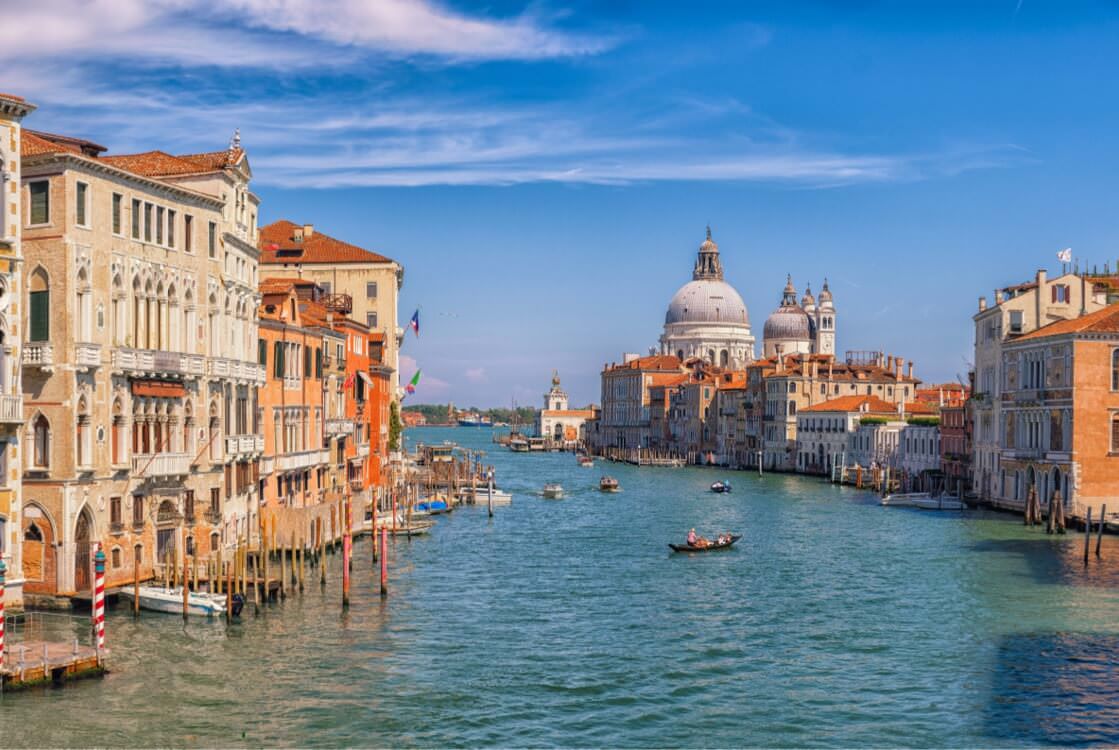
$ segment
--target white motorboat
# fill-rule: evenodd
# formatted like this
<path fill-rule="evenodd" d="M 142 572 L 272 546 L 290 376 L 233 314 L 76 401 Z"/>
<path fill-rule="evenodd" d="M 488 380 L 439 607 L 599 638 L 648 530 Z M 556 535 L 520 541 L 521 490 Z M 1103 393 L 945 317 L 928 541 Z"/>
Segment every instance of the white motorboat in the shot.
<path fill-rule="evenodd" d="M 488 487 L 480 486 L 474 489 L 467 488 L 460 490 L 460 496 L 463 501 L 470 502 L 477 504 L 486 504 L 491 502 L 490 497 L 491 492 Z M 510 505 L 512 501 L 512 494 L 495 488 L 492 491 L 492 504 L 496 506 L 499 505 Z"/>
<path fill-rule="evenodd" d="M 944 510 L 955 511 L 964 510 L 967 506 L 959 499 L 949 495 L 938 495 L 938 496 L 926 498 L 918 498 L 914 500 L 914 507 L 931 510 Z"/>
<path fill-rule="evenodd" d="M 161 586 L 139 586 L 139 607 L 146 610 L 181 615 L 183 611 L 183 588 L 165 588 Z M 187 614 L 198 616 L 212 616 L 224 614 L 226 610 L 226 595 L 203 592 L 189 592 L 187 602 Z M 134 600 L 134 589 L 126 586 L 120 590 L 120 595 L 130 600 Z M 240 609 L 239 596 L 234 601 L 235 614 L 239 614 Z"/>
<path fill-rule="evenodd" d="M 549 483 L 544 485 L 543 491 L 543 495 L 545 498 L 556 499 L 562 498 L 564 493 L 562 485 L 555 483 Z"/>
<path fill-rule="evenodd" d="M 930 499 L 932 494 L 925 492 L 917 493 L 898 493 L 888 494 L 881 498 L 879 505 L 895 507 L 918 507 L 917 502 Z"/>

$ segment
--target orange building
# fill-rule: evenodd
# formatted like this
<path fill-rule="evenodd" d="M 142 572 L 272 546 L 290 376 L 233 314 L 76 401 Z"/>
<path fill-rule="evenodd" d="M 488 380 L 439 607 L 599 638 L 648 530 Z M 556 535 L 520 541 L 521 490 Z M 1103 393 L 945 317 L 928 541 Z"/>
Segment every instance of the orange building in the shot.
<path fill-rule="evenodd" d="M 1056 494 L 1064 503 L 1068 514 L 1082 517 L 1090 507 L 1097 518 L 1101 505 L 1110 500 L 1114 512 L 1119 489 L 1119 303 L 1074 319 L 1057 321 L 1006 343 L 1003 352 L 1002 422 L 1000 426 L 1000 473 L 995 482 L 994 504 L 1022 509 L 1031 489 L 1036 490 L 1043 509 Z"/>
<path fill-rule="evenodd" d="M 369 363 L 368 372 L 371 378 L 370 393 L 368 399 L 368 431 L 371 455 L 366 464 L 367 486 L 372 487 L 374 493 L 383 493 L 389 480 L 388 471 L 388 442 L 391 404 L 394 398 L 393 379 L 394 369 L 386 362 L 385 335 L 379 332 L 369 332 Z"/>
<path fill-rule="evenodd" d="M 327 433 L 325 421 L 332 416 L 344 417 L 345 400 L 340 388 L 345 366 L 345 336 L 322 326 L 317 311 L 308 311 L 298 292 L 299 282 L 287 279 L 264 279 L 260 285 L 262 299 L 259 311 L 259 362 L 265 367 L 266 381 L 259 391 L 264 448 L 260 481 L 260 494 L 264 508 L 302 508 L 337 499 L 339 488 L 331 480 L 332 468 L 339 453 L 345 451 L 344 440 Z M 327 497 L 327 489 L 332 489 L 335 496 Z"/>

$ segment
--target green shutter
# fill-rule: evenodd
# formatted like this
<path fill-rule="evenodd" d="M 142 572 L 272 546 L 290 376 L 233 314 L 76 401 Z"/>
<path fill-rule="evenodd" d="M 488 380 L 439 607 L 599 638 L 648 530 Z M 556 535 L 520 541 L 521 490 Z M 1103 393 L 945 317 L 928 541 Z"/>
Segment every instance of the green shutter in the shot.
<path fill-rule="evenodd" d="M 283 347 L 282 342 L 274 342 L 274 377 L 277 379 L 282 379 L 284 374 Z"/>
<path fill-rule="evenodd" d="M 304 357 L 304 367 L 303 369 L 304 377 L 311 377 L 311 349 L 308 345 L 303 347 Z"/>
<path fill-rule="evenodd" d="M 40 342 L 49 340 L 50 290 L 30 292 L 30 341 Z"/>
<path fill-rule="evenodd" d="M 263 339 L 258 339 L 258 363 L 263 366 L 267 366 L 267 342 Z"/>
<path fill-rule="evenodd" d="M 49 182 L 45 181 L 35 182 L 29 184 L 30 200 L 30 224 L 45 224 L 49 222 Z"/>
<path fill-rule="evenodd" d="M 321 380 L 323 377 L 323 364 L 322 349 L 317 347 L 315 348 L 315 368 L 316 378 Z"/>

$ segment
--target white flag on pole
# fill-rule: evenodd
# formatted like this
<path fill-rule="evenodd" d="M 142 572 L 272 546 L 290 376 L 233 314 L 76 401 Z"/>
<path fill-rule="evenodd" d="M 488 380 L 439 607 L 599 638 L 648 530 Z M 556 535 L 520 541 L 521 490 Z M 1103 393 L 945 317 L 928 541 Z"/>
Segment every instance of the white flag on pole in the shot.
<path fill-rule="evenodd" d="M 1057 257 L 1060 262 L 1065 263 L 1070 263 L 1072 260 L 1072 252 L 1071 248 L 1066 248 L 1062 250 L 1057 252 Z"/>

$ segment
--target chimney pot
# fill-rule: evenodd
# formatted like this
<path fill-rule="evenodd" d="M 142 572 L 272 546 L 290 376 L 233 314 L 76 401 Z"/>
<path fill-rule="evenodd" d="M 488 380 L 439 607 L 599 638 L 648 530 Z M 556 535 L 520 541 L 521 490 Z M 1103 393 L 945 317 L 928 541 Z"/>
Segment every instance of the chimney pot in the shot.
<path fill-rule="evenodd" d="M 978 306 L 979 310 L 983 311 L 987 309 L 987 301 L 985 296 L 979 296 Z"/>
<path fill-rule="evenodd" d="M 310 239 L 313 235 L 313 224 L 304 224 L 302 230 L 304 239 Z"/>

